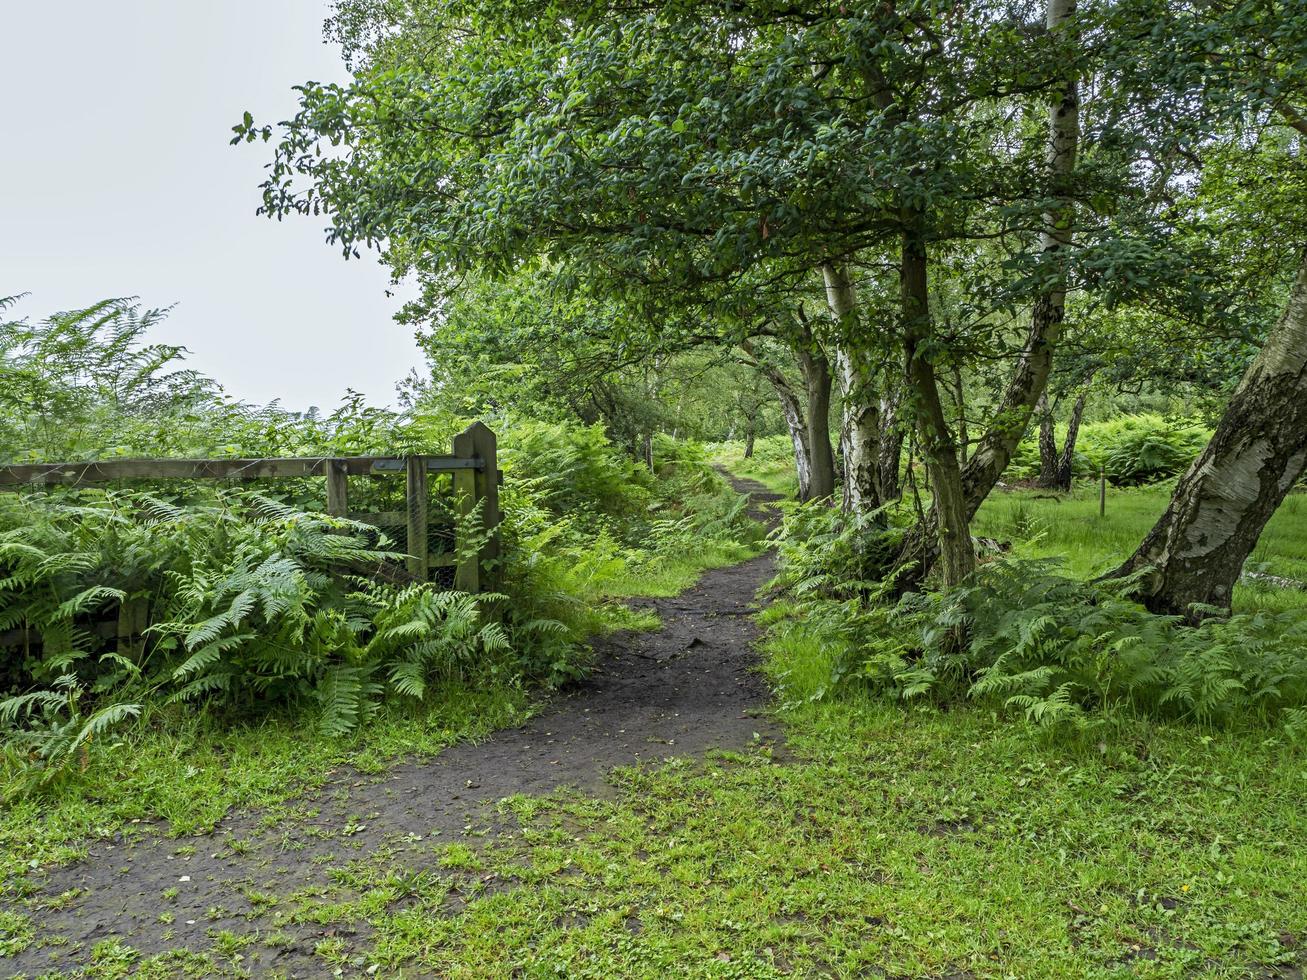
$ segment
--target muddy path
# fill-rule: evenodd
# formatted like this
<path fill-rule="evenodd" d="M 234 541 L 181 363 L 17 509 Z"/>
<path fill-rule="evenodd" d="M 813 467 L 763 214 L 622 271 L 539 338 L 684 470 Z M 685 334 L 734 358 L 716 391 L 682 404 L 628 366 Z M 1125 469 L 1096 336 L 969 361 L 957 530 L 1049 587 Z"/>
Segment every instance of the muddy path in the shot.
<path fill-rule="evenodd" d="M 35 975 L 83 970 L 91 961 L 96 944 L 116 940 L 144 957 L 168 953 L 183 971 L 187 953 L 215 953 L 240 942 L 239 959 L 224 954 L 232 973 L 310 977 L 332 973 L 313 950 L 325 939 L 360 952 L 368 947 L 367 927 L 323 924 L 293 912 L 295 904 L 347 897 L 339 869 L 380 856 L 392 867 L 413 871 L 436 866 L 442 849 L 451 842 L 482 843 L 512 828 L 495 801 L 517 794 L 545 795 L 567 787 L 598 797 L 612 792 L 605 776 L 615 768 L 781 741 L 780 729 L 767 718 L 768 689 L 757 671 L 755 607 L 757 590 L 773 573 L 772 554 L 705 573 L 696 585 L 673 598 L 640 600 L 633 605 L 657 612 L 663 625 L 655 632 L 618 634 L 595 643 L 600 665 L 585 682 L 560 695 L 520 728 L 503 730 L 482 743 L 457 745 L 430 759 L 402 761 L 378 776 L 341 768 L 314 794 L 295 802 L 295 817 L 233 812 L 209 835 L 172 839 L 153 832 L 91 844 L 84 860 L 33 874 L 19 912 L 31 918 L 36 939 L 26 950 L 0 961 L 0 975 Z M 737 490 L 752 496 L 754 517 L 770 521 L 765 505 L 777 498 L 758 483 L 733 480 Z"/>

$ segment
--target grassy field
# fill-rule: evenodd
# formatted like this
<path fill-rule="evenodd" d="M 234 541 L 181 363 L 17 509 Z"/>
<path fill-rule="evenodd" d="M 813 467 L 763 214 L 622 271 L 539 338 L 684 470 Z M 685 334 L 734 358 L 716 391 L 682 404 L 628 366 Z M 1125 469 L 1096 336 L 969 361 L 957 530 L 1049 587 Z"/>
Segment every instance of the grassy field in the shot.
<path fill-rule="evenodd" d="M 899 976 L 923 977 L 1212 976 L 1268 975 L 1290 959 L 1307 923 L 1301 769 L 1254 742 L 1209 744 L 1191 732 L 1147 732 L 1147 741 L 1098 753 L 1045 745 L 1024 731 L 972 713 L 918 714 L 872 705 L 838 705 L 789 713 L 791 745 L 784 760 L 759 752 L 615 775 L 618 800 L 507 801 L 525 820 L 525 830 L 482 850 L 447 844 L 447 864 L 512 887 L 478 899 L 454 919 L 436 913 L 451 883 L 437 880 L 416 907 L 366 918 L 377 931 L 376 960 L 392 969 L 407 961 L 448 976 L 668 977 Z"/>
<path fill-rule="evenodd" d="M 1224 736 L 1182 726 L 1126 725 L 1099 743 L 1058 743 L 987 711 L 910 709 L 852 697 L 813 703 L 837 643 L 772 609 L 765 666 L 779 694 L 788 745 L 617 771 L 605 799 L 570 794 L 501 800 L 511 831 L 469 826 L 462 840 L 432 841 L 435 870 L 417 874 L 383 850 L 332 867 L 332 889 L 283 903 L 275 915 L 372 936 L 366 958 L 348 956 L 343 943 L 325 940 L 316 948 L 325 971 L 386 976 L 639 978 L 922 977 L 1288 977 L 1307 932 L 1307 785 L 1300 753 L 1262 735 Z M 162 961 L 144 975 L 170 975 Z M 210 957 L 205 969 L 233 968 Z"/>
<path fill-rule="evenodd" d="M 437 870 L 415 873 L 383 848 L 330 868 L 331 890 L 284 901 L 274 915 L 371 936 L 366 957 L 347 955 L 344 942 L 326 939 L 315 948 L 326 976 L 543 977 L 1300 977 L 1307 935 L 1307 772 L 1302 748 L 1269 731 L 1232 733 L 1125 718 L 1087 738 L 1048 736 L 1016 718 L 965 705 L 946 709 L 879 702 L 848 688 L 837 699 L 819 697 L 845 639 L 794 616 L 783 599 L 764 610 L 764 662 L 788 744 L 616 771 L 606 796 L 513 797 L 499 802 L 511 830 L 469 826 L 461 840 L 431 840 Z M 510 723 L 532 707 L 526 694 L 508 691 L 448 691 L 420 716 L 391 716 L 346 746 L 304 741 L 289 721 L 216 738 L 207 727 L 125 746 L 116 768 L 92 772 L 60 799 L 10 808 L 0 820 L 6 876 L 26 861 L 68 860 L 86 837 L 134 829 L 134 819 L 164 818 L 175 830 L 203 829 L 234 804 L 276 807 L 332 764 L 348 762 L 374 772 L 403 754 L 434 752 L 449 741 Z M 978 519 L 976 532 L 1015 542 L 1020 554 L 1062 556 L 1077 575 L 1098 571 L 1132 547 L 1166 502 L 1165 490 L 1111 491 L 1104 520 L 1088 487 L 1060 503 L 1023 492 L 996 494 Z M 106 956 L 102 976 L 241 975 L 240 939 L 191 961 Z M 1297 530 L 1295 497 L 1274 522 L 1258 558 L 1275 574 L 1307 576 L 1307 533 Z M 729 560 L 734 554 L 710 550 L 601 592 L 673 591 L 691 581 L 702 563 Z M 1296 604 L 1297 593 L 1245 590 L 1240 601 L 1276 608 Z M 24 922 L 0 920 L 0 944 L 22 941 Z"/>
<path fill-rule="evenodd" d="M 447 976 L 690 977 L 1299 977 L 1307 933 L 1307 778 L 1301 748 L 1268 731 L 1225 733 L 1122 716 L 1090 737 L 1048 736 L 1016 718 L 973 707 L 900 706 L 846 690 L 836 699 L 819 698 L 844 639 L 797 617 L 783 600 L 763 611 L 765 663 L 789 744 L 617 772 L 612 800 L 567 796 L 502 801 L 522 829 L 476 845 L 442 844 L 445 868 L 403 912 L 370 914 L 360 900 L 340 920 L 377 930 L 373 961 L 384 972 L 410 964 Z M 1021 547 L 1070 549 L 1082 570 L 1106 559 L 1113 545 L 1073 546 L 1098 537 L 1071 524 L 1058 545 L 1050 533 Z M 457 917 L 445 915 L 448 894 L 466 880 L 491 883 Z M 991 531 L 1040 500 L 1002 496 L 986 516 Z M 1158 490 L 1130 494 L 1132 525 L 1146 524 L 1166 497 Z M 379 901 L 403 869 L 376 864 L 365 871 Z"/>
<path fill-rule="evenodd" d="M 1171 491 L 1170 484 L 1137 488 L 1107 488 L 1106 513 L 1100 518 L 1097 482 L 1078 483 L 1072 494 L 1060 497 L 1037 491 L 995 491 L 983 505 L 973 525 L 973 533 L 1012 543 L 1017 554 L 1029 557 L 1054 557 L 1063 561 L 1068 572 L 1076 577 L 1090 577 L 1111 569 L 1133 551 L 1166 507 Z M 1273 517 L 1249 562 L 1248 569 L 1307 582 L 1307 494 L 1292 494 Z M 1235 609 L 1246 611 L 1261 609 L 1272 611 L 1307 606 L 1307 593 L 1252 583 L 1239 586 L 1235 594 Z"/>

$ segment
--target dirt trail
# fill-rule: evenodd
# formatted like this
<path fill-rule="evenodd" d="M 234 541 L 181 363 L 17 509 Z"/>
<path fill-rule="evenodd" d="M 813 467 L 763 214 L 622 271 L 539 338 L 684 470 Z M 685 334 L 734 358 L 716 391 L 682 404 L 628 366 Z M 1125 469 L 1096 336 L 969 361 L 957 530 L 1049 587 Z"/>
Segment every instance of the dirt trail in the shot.
<path fill-rule="evenodd" d="M 778 740 L 782 733 L 765 715 L 768 693 L 752 649 L 756 591 L 772 575 L 773 557 L 767 554 L 741 564 L 708 572 L 690 590 L 670 599 L 641 600 L 636 606 L 655 610 L 664 624 L 657 632 L 614 635 L 596 643 L 600 666 L 588 680 L 558 698 L 521 728 L 502 731 L 482 743 L 453 746 L 433 759 L 401 762 L 375 778 L 344 768 L 303 804 L 308 817 L 267 825 L 258 813 L 230 814 L 211 835 L 180 839 L 151 836 L 91 844 L 85 860 L 43 874 L 23 911 L 37 927 L 37 941 L 20 955 L 0 961 L 0 973 L 32 975 L 85 967 L 95 943 L 113 938 L 146 956 L 171 950 L 208 951 L 220 930 L 261 939 L 243 950 L 239 968 L 257 975 L 320 976 L 326 967 L 312 950 L 325 937 L 342 940 L 352 949 L 366 948 L 367 937 L 350 927 L 321 926 L 274 915 L 273 898 L 330 891 L 329 869 L 384 851 L 390 863 L 409 869 L 434 866 L 438 846 L 504 828 L 494 801 L 516 794 L 543 795 L 568 786 L 596 796 L 610 792 L 604 776 L 613 768 Z M 768 519 L 758 505 L 778 499 L 758 483 L 734 480 L 736 489 L 753 497 L 755 517 Z M 75 889 L 77 897 L 50 905 L 54 898 Z M 274 945 L 262 941 L 274 929 L 281 934 Z"/>

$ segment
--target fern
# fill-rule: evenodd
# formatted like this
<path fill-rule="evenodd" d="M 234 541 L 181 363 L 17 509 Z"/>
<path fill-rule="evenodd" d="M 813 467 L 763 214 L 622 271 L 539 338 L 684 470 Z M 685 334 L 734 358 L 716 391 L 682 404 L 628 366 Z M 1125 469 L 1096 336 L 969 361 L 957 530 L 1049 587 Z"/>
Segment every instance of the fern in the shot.
<path fill-rule="evenodd" d="M 1240 616 L 1191 628 L 1171 617 L 1155 616 L 1128 598 L 1129 587 L 1089 584 L 1061 576 L 1052 562 L 1003 560 L 985 564 L 971 585 L 946 593 L 922 593 L 886 606 L 875 592 L 839 601 L 821 597 L 819 588 L 803 588 L 817 576 L 798 579 L 793 588 L 809 621 L 844 638 L 846 653 L 836 661 L 827 693 L 849 684 L 866 685 L 897 698 L 967 699 L 994 702 L 1019 711 L 1039 725 L 1087 725 L 1090 711 L 1110 712 L 1125 706 L 1153 715 L 1212 725 L 1232 725 L 1283 719 L 1285 725 L 1301 724 L 1299 713 L 1307 704 L 1307 659 L 1300 654 L 1307 642 L 1307 621 L 1295 613 Z M 957 644 L 960 629 L 967 642 Z"/>

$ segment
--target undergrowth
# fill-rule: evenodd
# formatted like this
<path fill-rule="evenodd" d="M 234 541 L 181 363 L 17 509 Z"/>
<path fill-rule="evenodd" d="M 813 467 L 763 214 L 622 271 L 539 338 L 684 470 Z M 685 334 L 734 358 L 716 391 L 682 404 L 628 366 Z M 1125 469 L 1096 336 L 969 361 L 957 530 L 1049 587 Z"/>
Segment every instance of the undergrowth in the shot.
<path fill-rule="evenodd" d="M 503 557 L 493 572 L 501 591 L 471 596 L 397 575 L 403 547 L 375 528 L 325 515 L 303 504 L 311 495 L 303 480 L 230 491 L 192 483 L 102 490 L 60 489 L 0 495 L 0 631 L 12 652 L 0 665 L 0 733 L 7 798 L 86 769 L 146 718 L 157 731 L 199 706 L 222 728 L 282 712 L 306 719 L 327 739 L 360 731 L 389 702 L 419 707 L 446 686 L 510 691 L 552 688 L 582 676 L 589 664 L 587 637 L 609 629 L 652 625 L 617 601 L 623 596 L 679 592 L 705 567 L 741 559 L 757 549 L 759 537 L 741 496 L 733 494 L 696 446 L 662 442 L 657 474 L 617 452 L 598 427 L 500 420 L 506 481 L 501 498 Z M 117 639 L 121 619 L 139 617 L 139 636 Z M 385 488 L 365 487 L 362 491 L 376 498 Z"/>
<path fill-rule="evenodd" d="M 1211 436 L 1211 431 L 1189 419 L 1168 417 L 1152 413 L 1121 414 L 1106 420 L 1086 423 L 1080 427 L 1073 459 L 1073 472 L 1081 476 L 1097 476 L 1101 471 L 1113 485 L 1133 486 L 1157 482 L 1180 474 L 1202 450 Z M 1008 480 L 1028 480 L 1036 478 L 1041 470 L 1037 430 L 1021 442 L 1005 475 Z"/>
<path fill-rule="evenodd" d="M 309 710 L 324 735 L 343 735 L 369 720 L 388 696 L 421 701 L 429 686 L 449 681 L 551 681 L 551 651 L 565 627 L 498 602 L 499 597 L 444 592 L 425 584 L 386 581 L 386 561 L 398 558 L 369 527 L 301 510 L 258 494 L 218 490 L 207 503 L 180 506 L 137 491 L 78 492 L 0 497 L 0 629 L 20 634 L 21 655 L 6 662 L 7 685 L 17 693 L 0 703 L 0 723 L 10 729 L 3 756 L 9 794 L 52 778 L 74 764 L 85 766 L 92 742 L 140 715 L 146 702 L 165 707 L 199 703 L 237 718 L 286 707 Z M 135 607 L 146 624 L 138 640 L 105 639 L 102 628 Z"/>
<path fill-rule="evenodd" d="M 1233 728 L 1279 725 L 1292 738 L 1307 738 L 1307 660 L 1301 652 L 1307 639 L 1307 618 L 1298 611 L 1242 614 L 1190 628 L 1177 619 L 1152 614 L 1130 598 L 1131 580 L 1098 585 L 1065 575 L 1056 561 L 1006 558 L 983 563 L 969 585 L 949 591 L 922 591 L 893 601 L 882 563 L 898 532 L 879 521 L 851 521 L 828 509 L 801 507 L 787 522 L 780 582 L 790 590 L 788 614 L 803 620 L 808 631 L 828 638 L 837 653 L 828 660 L 825 677 L 807 685 L 802 697 L 820 700 L 855 687 L 898 700 L 945 704 L 963 700 L 1017 712 L 1040 727 L 1091 730 L 1123 715 L 1183 721 L 1210 727 Z"/>

